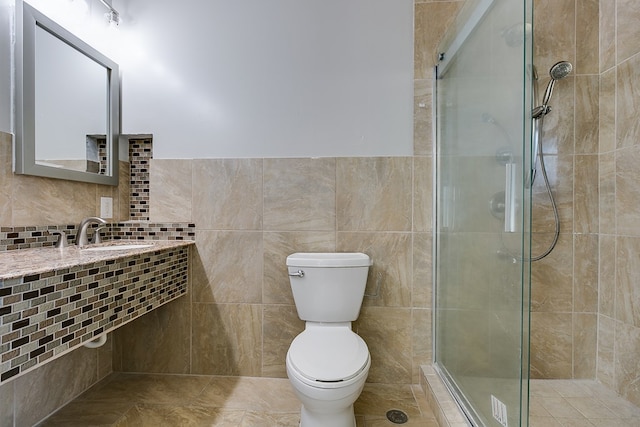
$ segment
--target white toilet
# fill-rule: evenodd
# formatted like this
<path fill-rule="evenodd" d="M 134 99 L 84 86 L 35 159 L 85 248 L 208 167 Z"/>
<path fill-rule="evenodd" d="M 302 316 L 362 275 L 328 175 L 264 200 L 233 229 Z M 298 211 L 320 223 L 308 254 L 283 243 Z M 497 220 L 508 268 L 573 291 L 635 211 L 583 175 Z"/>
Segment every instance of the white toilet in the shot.
<path fill-rule="evenodd" d="M 305 330 L 294 339 L 287 353 L 286 362 L 287 373 L 295 393 L 302 403 L 300 427 L 355 427 L 355 421 L 353 405 L 363 389 L 371 362 L 367 344 L 351 328 L 351 322 L 357 319 L 363 300 L 368 270 L 373 261 L 364 253 L 296 253 L 287 257 L 287 265 L 298 316 L 306 322 Z"/>

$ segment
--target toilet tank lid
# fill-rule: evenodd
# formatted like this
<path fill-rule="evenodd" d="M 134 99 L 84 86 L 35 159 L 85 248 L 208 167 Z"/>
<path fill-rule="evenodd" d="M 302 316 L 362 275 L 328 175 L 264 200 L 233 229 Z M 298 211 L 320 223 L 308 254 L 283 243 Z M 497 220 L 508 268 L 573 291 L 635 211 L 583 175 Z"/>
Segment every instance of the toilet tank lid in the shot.
<path fill-rule="evenodd" d="M 362 267 L 372 265 L 372 260 L 367 254 L 355 252 L 337 252 L 335 253 L 296 253 L 292 254 L 287 257 L 287 266 L 302 267 Z"/>

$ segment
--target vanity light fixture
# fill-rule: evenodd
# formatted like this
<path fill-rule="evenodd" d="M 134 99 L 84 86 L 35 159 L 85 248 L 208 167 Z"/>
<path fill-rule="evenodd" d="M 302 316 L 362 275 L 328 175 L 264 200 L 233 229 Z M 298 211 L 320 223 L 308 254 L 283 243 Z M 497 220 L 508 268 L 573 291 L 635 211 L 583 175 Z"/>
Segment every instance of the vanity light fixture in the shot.
<path fill-rule="evenodd" d="M 107 19 L 110 25 L 118 26 L 120 22 L 120 16 L 118 11 L 106 0 L 100 0 L 100 1 L 103 5 L 109 9 L 109 12 L 104 15 Z"/>

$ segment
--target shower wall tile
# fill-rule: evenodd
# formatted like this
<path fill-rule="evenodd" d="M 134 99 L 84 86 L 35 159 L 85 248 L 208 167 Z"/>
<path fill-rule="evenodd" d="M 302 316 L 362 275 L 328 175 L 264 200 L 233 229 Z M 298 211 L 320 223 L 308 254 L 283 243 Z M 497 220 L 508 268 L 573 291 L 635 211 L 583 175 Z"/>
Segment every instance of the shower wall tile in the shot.
<path fill-rule="evenodd" d="M 573 284 L 574 288 L 573 293 L 573 311 L 583 313 L 597 313 L 598 307 L 598 267 L 599 239 L 597 234 L 574 234 L 574 265 Z M 595 354 L 593 359 L 595 362 Z"/>
<path fill-rule="evenodd" d="M 192 160 L 178 159 L 169 160 L 149 159 L 149 220 L 156 222 L 190 222 L 192 217 Z"/>
<path fill-rule="evenodd" d="M 600 235 L 599 244 L 599 287 L 598 294 L 599 304 L 598 313 L 604 316 L 614 318 L 615 314 L 616 270 L 616 236 Z"/>
<path fill-rule="evenodd" d="M 535 33 L 534 56 L 538 70 L 541 74 L 545 70 L 549 70 L 552 65 L 561 60 L 566 60 L 575 64 L 576 52 L 576 28 L 575 24 L 576 8 L 576 0 L 534 0 Z"/>
<path fill-rule="evenodd" d="M 434 67 L 437 61 L 437 48 L 445 31 L 451 24 L 454 20 L 458 12 L 464 3 L 463 1 L 446 1 L 444 2 L 437 2 L 419 3 L 415 5 L 414 32 L 414 79 L 427 79 L 431 78 Z"/>
<path fill-rule="evenodd" d="M 610 69 L 616 65 L 616 0 L 601 0 L 599 3 L 600 8 L 599 27 L 599 45 L 600 67 L 600 73 Z"/>
<path fill-rule="evenodd" d="M 264 305 L 263 314 L 263 343 L 262 376 L 273 377 L 287 378 L 285 361 L 287 352 L 291 343 L 296 336 L 304 330 L 305 326 L 304 322 L 298 318 L 298 316 L 295 305 L 270 305 Z"/>
<path fill-rule="evenodd" d="M 614 152 L 599 155 L 599 165 L 598 169 L 599 175 L 599 184 L 598 188 L 599 196 L 599 230 L 601 234 L 614 234 L 616 230 L 616 176 L 615 153 Z"/>
<path fill-rule="evenodd" d="M 617 59 L 617 64 L 620 64 L 627 59 L 640 52 L 640 45 L 637 43 L 640 38 L 640 27 L 637 22 L 640 22 L 640 3 L 636 0 L 616 0 L 616 9 L 617 17 L 616 21 Z"/>
<path fill-rule="evenodd" d="M 417 308 L 432 308 L 432 292 L 433 272 L 432 267 L 433 241 L 431 233 L 414 233 L 413 238 L 413 257 L 412 300 L 412 307 Z"/>
<path fill-rule="evenodd" d="M 414 157 L 413 162 L 414 179 L 413 190 L 413 231 L 418 232 L 432 231 L 432 208 L 433 202 L 432 198 L 433 176 L 432 165 L 433 159 L 430 157 Z"/>
<path fill-rule="evenodd" d="M 306 159 L 264 159 L 264 229 L 271 231 L 298 231 L 303 230 L 326 231 L 335 230 L 336 218 L 336 180 L 335 176 L 336 160 L 332 158 Z"/>
<path fill-rule="evenodd" d="M 337 164 L 336 182 L 337 188 L 337 229 L 341 231 L 410 231 L 412 215 L 412 158 L 402 157 L 381 157 L 379 158 L 339 158 Z"/>
<path fill-rule="evenodd" d="M 537 262 L 531 273 L 532 278 L 531 305 L 531 311 L 536 312 L 557 313 L 561 312 L 570 313 L 573 308 L 573 238 L 571 234 L 561 233 L 552 255 Z M 538 254 L 546 250 L 553 237 L 550 233 L 541 234 L 535 233 L 532 239 L 532 254 Z"/>
<path fill-rule="evenodd" d="M 196 303 L 191 305 L 193 310 L 192 343 L 192 374 L 243 376 L 260 376 L 262 368 L 262 309 L 260 305 L 254 304 L 210 304 Z"/>
<path fill-rule="evenodd" d="M 640 187 L 637 186 L 640 181 L 640 168 L 637 167 L 640 162 L 640 145 L 636 146 L 627 148 L 616 151 L 616 156 L 615 207 L 617 227 L 617 233 L 627 235 L 640 235 L 640 215 L 638 215 L 638 207 L 640 204 Z"/>
<path fill-rule="evenodd" d="M 576 57 L 575 70 L 576 74 L 593 74 L 597 75 L 599 72 L 599 35 L 598 26 L 594 27 L 593 23 L 598 22 L 599 16 L 599 6 L 600 0 L 576 0 Z M 534 34 L 537 38 L 538 33 Z"/>
<path fill-rule="evenodd" d="M 604 153 L 612 151 L 616 149 L 616 101 L 616 86 L 617 82 L 616 73 L 616 68 L 612 68 L 600 75 L 599 94 L 599 152 Z"/>
<path fill-rule="evenodd" d="M 592 155 L 575 155 L 575 168 L 574 196 L 573 231 L 576 233 L 597 233 L 599 230 L 599 173 L 598 154 Z"/>
<path fill-rule="evenodd" d="M 200 229 L 237 230 L 258 230 L 262 229 L 263 213 L 263 161 L 259 159 L 195 159 L 193 163 L 193 219 Z"/>
<path fill-rule="evenodd" d="M 432 348 L 431 344 L 432 326 L 432 309 L 415 309 L 411 310 L 412 320 L 412 355 L 413 359 L 412 364 L 412 384 L 418 384 L 421 370 L 420 366 L 424 364 L 428 361 L 432 360 Z"/>
<path fill-rule="evenodd" d="M 574 156 L 559 156 L 545 155 L 545 163 L 550 183 L 558 209 L 560 220 L 564 230 L 573 230 L 573 219 L 574 211 L 573 207 L 574 197 L 573 193 L 574 185 Z M 539 173 L 534 184 L 532 197 L 533 201 L 532 212 L 532 229 L 535 233 L 542 232 L 553 232 L 555 229 L 554 214 L 544 181 L 541 173 Z"/>
<path fill-rule="evenodd" d="M 575 142 L 576 130 L 575 126 L 576 112 L 576 99 L 574 98 L 576 77 L 572 74 L 557 83 L 554 87 L 553 97 L 550 103 L 553 113 L 546 115 L 544 121 L 542 131 L 542 139 L 544 153 L 564 155 L 571 155 L 575 153 Z M 541 89 L 546 87 L 549 77 L 547 75 L 541 78 Z M 539 71 L 540 74 L 547 71 Z"/>
<path fill-rule="evenodd" d="M 615 349 L 615 335 L 616 321 L 607 316 L 599 315 L 598 322 L 598 342 L 597 379 L 602 383 L 615 391 Z"/>
<path fill-rule="evenodd" d="M 262 301 L 266 304 L 294 304 L 286 263 L 286 258 L 294 252 L 336 252 L 336 239 L 335 232 L 266 232 L 263 234 L 264 240 L 263 254 L 264 260 L 263 292 Z"/>
<path fill-rule="evenodd" d="M 635 145 L 640 145 L 640 120 L 637 119 L 640 115 L 640 54 L 637 54 L 628 60 L 620 64 L 617 68 L 616 99 L 616 137 L 618 149 Z"/>
<path fill-rule="evenodd" d="M 596 313 L 574 313 L 573 326 L 574 335 L 573 338 L 573 371 L 572 378 L 587 379 L 593 379 L 596 374 L 597 340 L 598 318 Z"/>
<path fill-rule="evenodd" d="M 117 342 L 117 347 L 122 349 L 119 359 L 121 364 L 118 370 L 133 372 L 168 373 L 181 373 L 186 374 L 190 372 L 190 358 L 189 349 L 191 316 L 189 304 L 181 301 L 173 301 L 143 316 L 137 321 L 131 322 L 118 329 L 113 335 Z"/>
<path fill-rule="evenodd" d="M 573 337 L 572 330 L 572 313 L 545 313 L 533 312 L 531 316 L 531 378 L 535 379 L 544 378 L 572 378 L 572 341 Z"/>
<path fill-rule="evenodd" d="M 640 389 L 637 385 L 640 378 L 640 366 L 637 355 L 640 351 L 640 294 L 637 284 L 640 279 L 640 263 L 636 257 L 640 248 L 640 221 L 637 207 L 640 202 L 640 190 L 636 187 L 640 176 L 640 83 L 640 45 L 638 41 L 640 30 L 637 23 L 640 19 L 640 4 L 634 0 L 620 0 L 610 1 L 600 0 L 600 231 L 601 235 L 600 252 L 599 331 L 598 342 L 597 376 L 599 380 L 636 405 L 640 405 Z"/>
<path fill-rule="evenodd" d="M 355 233 L 339 232 L 337 236 L 337 252 L 364 252 L 372 258 L 373 264 L 370 268 L 365 292 L 369 295 L 374 295 L 378 290 L 378 296 L 364 296 L 364 306 L 407 307 L 411 307 L 411 270 L 412 260 L 411 233 Z"/>
<path fill-rule="evenodd" d="M 640 372 L 638 356 L 640 353 L 640 328 L 634 326 L 627 323 L 622 323 L 616 323 L 615 337 L 616 335 L 615 354 L 615 371 L 616 387 L 621 396 L 635 405 L 640 405 Z"/>
<path fill-rule="evenodd" d="M 432 116 L 433 112 L 432 107 L 432 93 L 433 79 L 420 79 L 414 81 L 414 150 L 413 152 L 414 156 L 420 156 L 431 155 L 433 147 L 432 142 L 433 133 L 432 122 Z"/>
<path fill-rule="evenodd" d="M 640 238 L 636 237 L 618 236 L 616 244 L 616 273 L 615 318 L 623 323 L 631 325 L 637 328 L 640 327 L 640 289 L 637 285 L 640 280 L 640 260 L 638 256 L 640 252 Z"/>
<path fill-rule="evenodd" d="M 198 254 L 192 267 L 193 281 L 192 289 L 194 302 L 241 303 L 262 303 L 263 255 L 263 237 L 261 232 L 245 231 L 219 231 L 203 230 L 197 232 L 196 247 Z"/>
<path fill-rule="evenodd" d="M 599 79 L 599 75 L 579 75 L 575 77 L 575 154 L 598 154 L 599 150 Z"/>
<path fill-rule="evenodd" d="M 411 324 L 411 309 L 379 307 L 363 307 L 359 317 L 354 323 L 354 329 L 367 343 L 371 355 L 372 363 L 367 381 L 373 383 L 408 384 L 412 382 L 412 357 L 411 340 L 413 332 Z"/>

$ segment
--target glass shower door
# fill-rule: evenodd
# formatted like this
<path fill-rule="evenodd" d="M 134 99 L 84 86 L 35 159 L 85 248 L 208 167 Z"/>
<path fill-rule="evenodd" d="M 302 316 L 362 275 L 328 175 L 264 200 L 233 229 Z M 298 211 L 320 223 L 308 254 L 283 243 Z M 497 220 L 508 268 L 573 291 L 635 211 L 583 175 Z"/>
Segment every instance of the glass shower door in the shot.
<path fill-rule="evenodd" d="M 435 366 L 473 424 L 481 426 L 526 426 L 528 415 L 529 266 L 530 212 L 531 127 L 530 66 L 531 48 L 530 1 L 500 0 L 467 1 L 452 31 L 446 36 L 436 73 L 436 156 L 435 311 Z"/>

